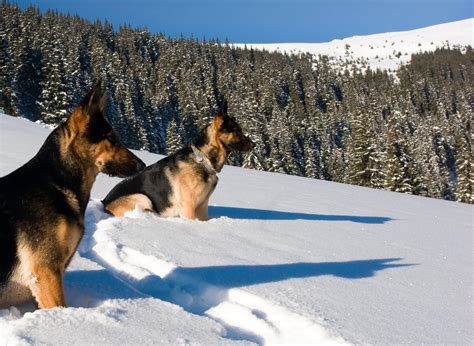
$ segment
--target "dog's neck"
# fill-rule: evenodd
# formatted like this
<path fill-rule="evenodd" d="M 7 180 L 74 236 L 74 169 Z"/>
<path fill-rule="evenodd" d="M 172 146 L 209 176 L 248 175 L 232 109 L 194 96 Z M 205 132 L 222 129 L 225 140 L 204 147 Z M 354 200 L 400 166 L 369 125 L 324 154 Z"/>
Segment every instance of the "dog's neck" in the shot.
<path fill-rule="evenodd" d="M 206 144 L 202 146 L 192 145 L 204 156 L 204 160 L 207 160 L 214 171 L 218 173 L 222 170 L 228 155 L 228 151 L 226 149 L 222 144 L 218 143 L 211 143 Z"/>
<path fill-rule="evenodd" d="M 228 150 L 225 147 L 217 137 L 213 131 L 211 126 L 204 128 L 192 144 L 205 158 L 204 159 L 208 161 L 213 169 L 217 173 L 221 171 L 229 154 Z"/>
<path fill-rule="evenodd" d="M 57 187 L 63 191 L 67 190 L 70 194 L 74 194 L 81 213 L 85 212 L 86 207 L 89 200 L 92 187 L 98 173 L 97 167 L 83 158 L 87 153 L 79 151 L 80 145 L 76 142 L 78 138 L 71 135 L 72 132 L 68 129 L 66 124 L 62 124 L 55 132 L 45 143 L 45 147 L 50 140 L 50 144 L 56 147 L 58 151 L 56 155 L 51 155 L 51 149 L 43 151 L 47 156 L 44 160 L 57 160 L 57 163 L 61 168 L 54 180 Z M 41 149 L 38 155 L 42 153 Z"/>
<path fill-rule="evenodd" d="M 195 161 L 203 166 L 208 174 L 212 175 L 216 175 L 217 173 L 216 169 L 207 156 L 199 149 L 195 146 L 191 144 L 191 148 L 193 151 Z"/>

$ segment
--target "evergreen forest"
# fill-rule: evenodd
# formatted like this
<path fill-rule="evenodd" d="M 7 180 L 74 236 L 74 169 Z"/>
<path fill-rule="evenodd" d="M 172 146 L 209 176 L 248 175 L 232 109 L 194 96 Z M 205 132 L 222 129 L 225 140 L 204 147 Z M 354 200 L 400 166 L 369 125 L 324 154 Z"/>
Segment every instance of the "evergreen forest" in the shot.
<path fill-rule="evenodd" d="M 24 10 L 4 0 L 0 6 L 0 109 L 8 114 L 56 125 L 66 118 L 95 80 L 100 79 L 109 96 L 108 118 L 128 147 L 167 155 L 186 144 L 211 120 L 225 96 L 229 105 L 229 111 L 258 145 L 249 154 L 231 154 L 229 164 L 260 170 L 288 174 L 468 203 L 472 203 L 472 174 L 471 123 L 474 105 L 474 53 L 471 47 L 446 47 L 412 56 L 411 62 L 394 72 L 362 68 L 350 61 L 336 67 L 328 57 L 305 54 L 292 55 L 235 47 L 228 43 L 214 40 L 202 41 L 192 38 L 170 38 L 162 34 L 152 34 L 145 28 L 113 27 L 107 22 L 91 22 L 76 16 L 60 14 L 52 11 L 42 13 L 34 6 Z"/>

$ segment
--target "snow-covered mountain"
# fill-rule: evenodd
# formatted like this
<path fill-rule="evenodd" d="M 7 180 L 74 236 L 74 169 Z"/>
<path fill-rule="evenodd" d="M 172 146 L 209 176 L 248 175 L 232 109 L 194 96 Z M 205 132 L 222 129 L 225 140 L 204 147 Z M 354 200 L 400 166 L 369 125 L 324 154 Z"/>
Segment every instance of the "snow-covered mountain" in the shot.
<path fill-rule="evenodd" d="M 313 344 L 350 343 L 374 344 L 437 343 L 469 344 L 474 340 L 473 323 L 473 206 L 328 182 L 225 166 L 211 201 L 210 213 L 213 218 L 207 222 L 188 221 L 174 218 L 162 218 L 136 211 L 123 218 L 112 218 L 103 213 L 100 200 L 119 179 L 98 176 L 87 211 L 86 234 L 65 276 L 66 296 L 70 307 L 39 311 L 28 305 L 0 310 L 0 345 L 34 344 L 240 344 L 309 343 Z M 35 154 L 50 130 L 25 120 L 0 115 L 0 175 L 4 175 L 20 166 Z M 140 155 L 148 164 L 159 160 L 159 156 L 140 151 Z"/>
<path fill-rule="evenodd" d="M 288 43 L 266 44 L 247 44 L 247 48 L 262 49 L 290 53 L 308 53 L 317 55 L 326 55 L 333 59 L 333 64 L 341 64 L 347 61 L 357 62 L 358 66 L 369 66 L 373 69 L 397 70 L 400 65 L 408 62 L 413 54 L 419 52 L 432 51 L 437 48 L 450 46 L 451 47 L 457 46 L 464 47 L 468 45 L 474 46 L 474 18 L 427 27 L 421 29 L 399 32 L 393 32 L 362 36 L 357 36 L 335 40 L 325 43 Z M 235 46 L 244 47 L 246 44 L 235 44 Z"/>

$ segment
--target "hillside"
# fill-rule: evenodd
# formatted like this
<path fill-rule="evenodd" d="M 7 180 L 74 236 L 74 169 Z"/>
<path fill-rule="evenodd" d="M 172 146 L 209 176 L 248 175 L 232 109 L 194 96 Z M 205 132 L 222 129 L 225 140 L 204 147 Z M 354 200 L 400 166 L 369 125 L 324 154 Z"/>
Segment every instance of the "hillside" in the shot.
<path fill-rule="evenodd" d="M 356 62 L 360 68 L 369 67 L 374 70 L 378 69 L 396 71 L 401 65 L 409 62 L 413 54 L 433 51 L 438 48 L 460 46 L 458 47 L 473 46 L 474 18 L 464 20 L 436 25 L 414 30 L 399 32 L 393 32 L 362 36 L 357 36 L 334 40 L 330 42 L 320 43 L 289 43 L 267 44 L 248 44 L 247 48 L 264 49 L 271 52 L 275 51 L 292 54 L 309 53 L 316 56 L 325 55 L 334 59 L 334 65 L 343 66 L 350 62 Z M 235 44 L 236 47 L 244 47 L 246 44 Z"/>
<path fill-rule="evenodd" d="M 0 89 L 0 108 L 5 113 L 54 125 L 63 121 L 96 79 L 101 78 L 109 97 L 108 117 L 128 147 L 160 154 L 172 152 L 192 139 L 217 111 L 225 97 L 231 113 L 258 145 L 247 155 L 232 155 L 228 164 L 264 171 L 300 176 L 468 203 L 474 203 L 470 163 L 474 159 L 471 151 L 470 120 L 473 110 L 474 51 L 468 47 L 455 47 L 459 40 L 455 34 L 458 25 L 461 41 L 471 34 L 468 21 L 399 34 L 381 35 L 401 49 L 406 46 L 411 60 L 394 74 L 344 62 L 344 69 L 330 57 L 307 54 L 285 54 L 254 49 L 246 49 L 215 41 L 201 42 L 194 39 L 175 39 L 126 26 L 114 28 L 107 22 L 90 22 L 79 17 L 48 11 L 42 14 L 35 6 L 22 10 L 16 4 L 0 3 Z M 415 43 L 425 47 L 434 36 L 452 39 L 448 47 L 411 55 Z M 362 53 L 371 45 L 385 57 L 387 50 L 379 40 L 371 36 L 360 40 Z M 430 49 L 441 43 L 436 39 Z"/>
<path fill-rule="evenodd" d="M 472 252 L 473 206 L 335 183 L 226 166 L 221 174 L 218 186 L 210 201 L 212 221 L 200 222 L 161 218 L 136 211 L 123 218 L 110 218 L 103 213 L 99 201 L 118 180 L 101 175 L 97 179 L 87 211 L 86 235 L 65 277 L 68 308 L 37 311 L 30 305 L 0 310 L 0 344 L 208 344 L 334 343 L 341 342 L 364 344 L 437 343 L 470 344 L 473 339 L 473 264 Z M 34 155 L 50 130 L 25 120 L 0 115 L 0 175 L 4 175 L 21 165 Z M 161 156 L 139 151 L 140 156 L 149 164 Z"/>

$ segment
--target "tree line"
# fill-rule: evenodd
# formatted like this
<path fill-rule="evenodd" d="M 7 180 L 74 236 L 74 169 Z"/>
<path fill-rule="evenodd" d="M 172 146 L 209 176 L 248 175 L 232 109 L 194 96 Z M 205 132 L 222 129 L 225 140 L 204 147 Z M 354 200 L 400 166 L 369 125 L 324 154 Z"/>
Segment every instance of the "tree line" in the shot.
<path fill-rule="evenodd" d="M 224 97 L 228 100 L 229 111 L 243 126 L 257 144 L 253 151 L 244 155 L 234 154 L 230 159 L 231 164 L 261 170 L 296 175 L 469 203 L 473 203 L 472 183 L 471 121 L 474 107 L 473 80 L 474 54 L 471 47 L 450 47 L 413 55 L 410 63 L 402 67 L 395 73 L 358 67 L 355 62 L 348 61 L 342 66 L 334 66 L 328 57 L 305 54 L 286 54 L 234 47 L 226 42 L 167 37 L 163 34 L 151 34 L 146 29 L 121 26 L 116 30 L 107 22 L 90 22 L 79 17 L 48 11 L 43 14 L 34 6 L 23 10 L 3 0 L 0 9 L 0 106 L 6 113 L 55 125 L 64 120 L 93 82 L 100 77 L 109 94 L 108 118 L 127 146 L 162 154 L 171 153 L 191 140 L 203 126 L 209 122 Z"/>

